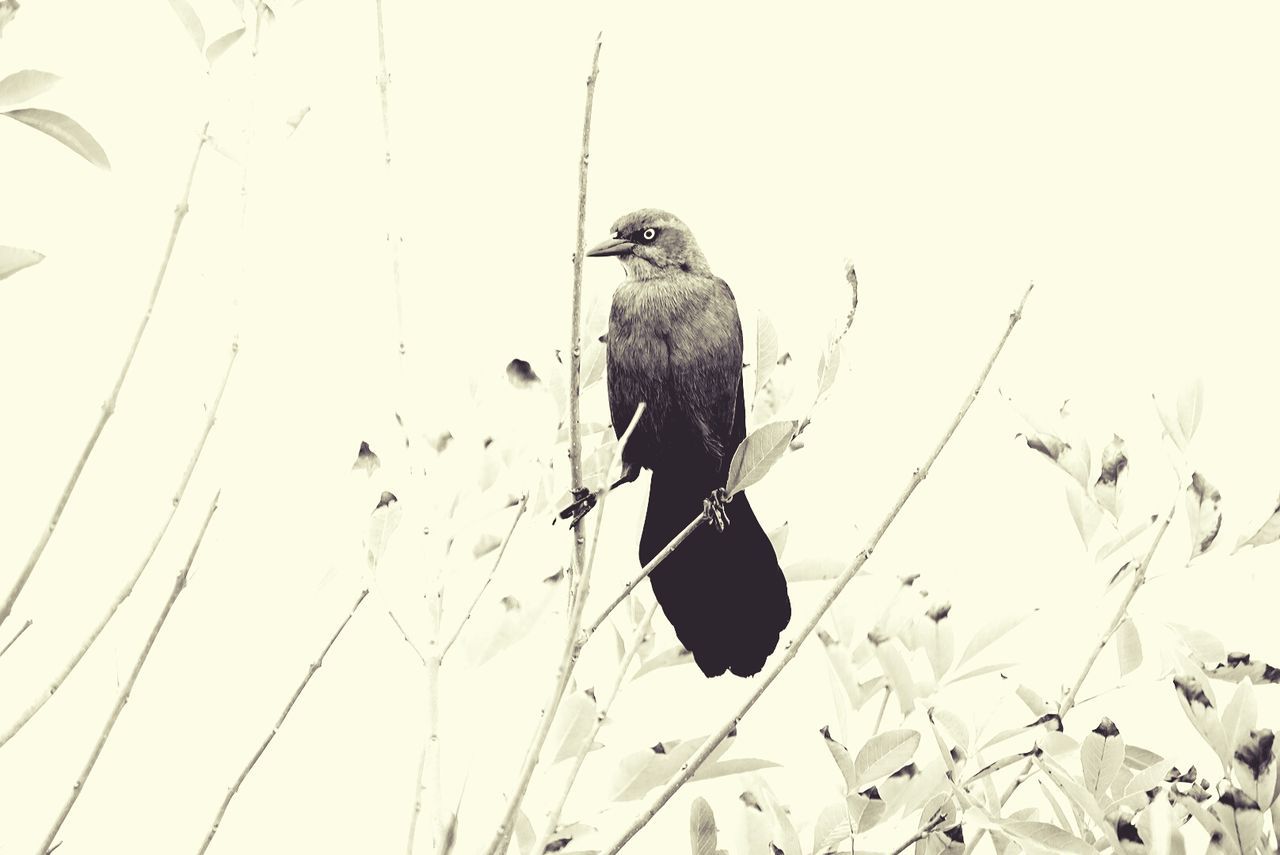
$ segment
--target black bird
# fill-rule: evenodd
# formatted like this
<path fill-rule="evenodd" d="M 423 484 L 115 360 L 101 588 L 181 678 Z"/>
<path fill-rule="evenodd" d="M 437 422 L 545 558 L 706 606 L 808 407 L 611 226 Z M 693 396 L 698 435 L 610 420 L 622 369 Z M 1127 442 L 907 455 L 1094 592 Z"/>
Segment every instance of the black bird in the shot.
<path fill-rule="evenodd" d="M 723 491 L 733 453 L 746 434 L 742 371 L 743 337 L 736 302 L 728 285 L 711 271 L 690 230 L 677 217 L 657 209 L 642 209 L 622 217 L 613 225 L 613 237 L 590 249 L 588 256 L 618 256 L 628 276 L 613 296 L 607 343 L 608 396 L 613 424 L 619 437 L 630 423 L 639 402 L 647 406 L 624 452 L 621 484 L 637 479 L 641 466 L 652 471 L 650 494 L 639 547 L 639 561 L 645 565 L 706 507 L 712 524 L 699 527 L 649 577 L 660 606 L 705 675 L 718 676 L 727 670 L 744 677 L 759 672 L 791 617 L 787 585 L 770 541 L 741 492 L 726 505 Z"/>

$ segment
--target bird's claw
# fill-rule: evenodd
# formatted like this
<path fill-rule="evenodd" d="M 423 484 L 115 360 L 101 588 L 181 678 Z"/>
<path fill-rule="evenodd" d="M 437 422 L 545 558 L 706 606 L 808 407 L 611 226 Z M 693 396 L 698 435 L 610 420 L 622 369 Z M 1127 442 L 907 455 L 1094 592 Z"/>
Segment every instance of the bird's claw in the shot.
<path fill-rule="evenodd" d="M 724 488 L 716 488 L 704 502 L 704 507 L 703 511 L 710 525 L 719 532 L 723 532 L 729 524 L 726 508 L 730 500 Z"/>
<path fill-rule="evenodd" d="M 584 516 L 596 505 L 597 497 L 595 493 L 583 486 L 574 490 L 572 494 L 574 498 L 573 502 L 560 511 L 559 515 L 560 519 L 571 519 L 570 526 L 576 526 L 580 520 Z"/>

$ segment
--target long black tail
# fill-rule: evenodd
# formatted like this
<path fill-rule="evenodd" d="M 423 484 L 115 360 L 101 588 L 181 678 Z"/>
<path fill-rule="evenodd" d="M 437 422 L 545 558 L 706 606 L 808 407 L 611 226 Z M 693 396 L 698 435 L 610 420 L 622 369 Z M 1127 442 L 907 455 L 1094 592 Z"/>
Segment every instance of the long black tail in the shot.
<path fill-rule="evenodd" d="M 738 493 L 726 509 L 730 524 L 722 533 L 707 525 L 700 527 L 651 573 L 651 581 L 656 597 L 682 644 L 691 651 L 705 676 L 718 676 L 727 669 L 742 677 L 758 673 L 778 642 L 780 632 L 790 620 L 791 610 L 785 579 L 771 544 L 744 495 Z M 654 472 L 638 554 L 643 565 L 648 562 L 702 510 L 703 501 L 709 493 L 679 470 Z"/>

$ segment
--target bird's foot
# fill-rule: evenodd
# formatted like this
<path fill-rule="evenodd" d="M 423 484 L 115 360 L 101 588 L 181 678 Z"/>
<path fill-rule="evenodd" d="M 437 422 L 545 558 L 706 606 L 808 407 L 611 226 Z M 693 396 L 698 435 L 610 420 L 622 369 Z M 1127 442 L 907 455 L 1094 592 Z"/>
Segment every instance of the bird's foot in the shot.
<path fill-rule="evenodd" d="M 719 532 L 723 532 L 729 524 L 726 507 L 731 500 L 724 488 L 716 488 L 704 502 L 703 511 L 710 525 Z"/>
<path fill-rule="evenodd" d="M 583 486 L 573 491 L 574 501 L 558 513 L 561 519 L 571 519 L 570 526 L 576 526 L 583 516 L 587 514 L 597 503 L 597 494 Z"/>

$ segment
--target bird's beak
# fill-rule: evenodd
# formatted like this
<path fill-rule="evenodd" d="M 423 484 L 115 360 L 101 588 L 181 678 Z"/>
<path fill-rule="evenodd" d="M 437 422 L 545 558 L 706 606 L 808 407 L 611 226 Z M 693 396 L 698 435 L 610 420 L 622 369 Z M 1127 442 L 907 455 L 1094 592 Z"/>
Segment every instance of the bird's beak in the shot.
<path fill-rule="evenodd" d="M 622 255 L 629 254 L 634 247 L 634 243 L 626 240 L 611 238 L 600 243 L 590 249 L 586 252 L 586 256 L 591 257 L 617 256 Z"/>

